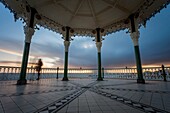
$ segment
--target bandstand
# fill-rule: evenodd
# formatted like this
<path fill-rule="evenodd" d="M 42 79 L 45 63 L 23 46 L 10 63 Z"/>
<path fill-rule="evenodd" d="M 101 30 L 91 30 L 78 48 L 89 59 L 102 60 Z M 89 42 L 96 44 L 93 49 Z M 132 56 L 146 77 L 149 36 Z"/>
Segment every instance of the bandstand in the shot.
<path fill-rule="evenodd" d="M 140 57 L 139 40 L 140 34 L 139 29 L 142 25 L 145 26 L 147 21 L 157 13 L 159 13 L 161 9 L 166 7 L 170 2 L 170 0 L 0 0 L 14 15 L 15 20 L 19 19 L 25 23 L 24 27 L 25 39 L 25 45 L 23 53 L 22 65 L 21 67 L 20 78 L 17 83 L 19 85 L 27 83 L 26 76 L 26 72 L 29 55 L 30 46 L 32 38 L 38 26 L 41 26 L 48 29 L 63 35 L 65 50 L 64 74 L 63 81 L 68 81 L 67 73 L 68 69 L 68 62 L 69 46 L 71 42 L 75 35 L 82 36 L 89 36 L 96 39 L 95 41 L 98 53 L 98 76 L 97 81 L 102 81 L 103 80 L 101 72 L 102 68 L 101 59 L 101 50 L 103 38 L 101 37 L 121 30 L 128 29 L 128 33 L 130 34 L 133 44 L 135 51 L 136 64 L 138 76 L 137 83 L 145 83 L 145 80 L 143 79 L 141 58 Z"/>

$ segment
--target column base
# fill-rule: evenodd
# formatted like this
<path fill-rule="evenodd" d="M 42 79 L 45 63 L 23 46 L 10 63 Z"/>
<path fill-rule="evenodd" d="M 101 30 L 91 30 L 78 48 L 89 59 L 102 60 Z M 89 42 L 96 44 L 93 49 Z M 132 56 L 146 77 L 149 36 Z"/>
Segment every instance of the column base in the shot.
<path fill-rule="evenodd" d="M 25 79 L 23 80 L 19 80 L 17 81 L 17 85 L 26 85 L 27 84 L 27 80 Z"/>
<path fill-rule="evenodd" d="M 145 84 L 145 80 L 143 79 L 137 79 L 137 83 Z"/>
<path fill-rule="evenodd" d="M 62 81 L 69 81 L 68 78 L 63 78 Z"/>
<path fill-rule="evenodd" d="M 98 81 L 103 81 L 103 78 L 102 77 L 98 77 L 97 80 Z"/>
<path fill-rule="evenodd" d="M 168 80 L 164 79 L 165 82 Z"/>

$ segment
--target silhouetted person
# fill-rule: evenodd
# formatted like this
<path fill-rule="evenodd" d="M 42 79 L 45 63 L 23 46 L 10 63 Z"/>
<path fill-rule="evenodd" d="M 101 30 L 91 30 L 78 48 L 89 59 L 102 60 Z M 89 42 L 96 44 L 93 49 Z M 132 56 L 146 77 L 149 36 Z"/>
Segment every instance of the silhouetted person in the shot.
<path fill-rule="evenodd" d="M 166 74 L 164 65 L 162 63 L 162 74 L 164 78 L 164 81 L 168 81 L 166 79 Z"/>
<path fill-rule="evenodd" d="M 38 73 L 38 77 L 37 80 L 39 80 L 40 76 L 41 67 L 43 66 L 43 63 L 41 59 L 39 59 L 37 65 L 36 69 Z"/>

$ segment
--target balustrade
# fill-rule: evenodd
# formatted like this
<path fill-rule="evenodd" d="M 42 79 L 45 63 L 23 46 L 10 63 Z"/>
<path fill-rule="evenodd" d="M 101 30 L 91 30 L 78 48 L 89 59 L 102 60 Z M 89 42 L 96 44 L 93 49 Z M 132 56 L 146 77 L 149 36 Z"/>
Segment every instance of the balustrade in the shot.
<path fill-rule="evenodd" d="M 129 79 L 137 79 L 137 72 L 136 68 L 115 68 L 109 69 L 105 68 L 104 72 L 105 78 L 112 78 Z M 72 68 L 68 69 L 68 77 L 73 78 L 95 78 L 96 80 L 97 76 L 97 69 L 89 69 L 75 68 Z M 18 80 L 20 71 L 22 69 L 19 67 L 14 67 L 0 66 L 0 80 Z M 145 80 L 162 80 L 164 79 L 162 75 L 162 68 L 160 67 L 150 67 L 148 68 L 143 68 L 143 75 Z M 57 68 L 42 68 L 41 73 L 41 78 L 56 78 L 57 74 Z M 27 69 L 27 79 L 29 80 L 34 79 L 34 81 L 37 77 L 37 73 L 35 68 L 29 67 Z M 165 71 L 167 80 L 170 80 L 170 67 L 164 67 Z M 60 68 L 58 72 L 59 76 L 59 78 L 61 78 L 63 77 L 64 69 Z"/>

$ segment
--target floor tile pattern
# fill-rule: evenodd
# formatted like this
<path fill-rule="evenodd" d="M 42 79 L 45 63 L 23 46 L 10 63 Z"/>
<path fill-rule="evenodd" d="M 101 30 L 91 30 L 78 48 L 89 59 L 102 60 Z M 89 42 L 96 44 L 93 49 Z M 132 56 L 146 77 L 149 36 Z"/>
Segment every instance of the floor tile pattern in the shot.
<path fill-rule="evenodd" d="M 33 91 L 24 93 L 20 93 L 8 94 L 0 94 L 0 97 L 3 97 L 8 96 L 6 97 L 10 96 L 8 97 L 13 96 L 19 96 L 24 95 L 37 94 L 48 93 L 52 92 L 56 92 L 65 91 L 79 89 L 75 87 L 67 87 L 69 88 L 58 89 L 50 90 L 46 90 L 42 91 L 44 90 L 40 91 Z"/>
<path fill-rule="evenodd" d="M 38 81 L 28 81 L 28 85 L 22 85 L 20 86 L 16 85 L 16 81 L 0 81 L 0 113 L 142 113 L 146 112 L 151 113 L 170 113 L 170 82 L 156 81 L 146 81 L 146 84 L 137 84 L 135 80 L 110 79 L 104 79 L 104 81 L 95 81 L 97 80 L 87 78 L 81 79 L 70 78 L 69 81 L 61 81 L 61 77 L 59 80 L 53 79 L 42 79 Z"/>
<path fill-rule="evenodd" d="M 145 112 L 156 113 L 165 113 L 169 111 L 163 111 L 165 110 L 158 109 L 154 107 L 150 106 L 140 103 L 136 102 L 126 98 L 116 95 L 102 91 L 98 89 L 92 89 L 90 90 L 98 94 L 105 96 L 109 98 L 125 104 L 135 108 L 138 109 L 139 109 Z"/>
<path fill-rule="evenodd" d="M 114 90 L 125 91 L 129 91 L 142 92 L 146 92 L 155 93 L 159 93 L 170 94 L 170 91 L 163 91 L 149 90 L 142 90 L 134 89 L 130 89 L 116 88 L 110 88 L 100 87 L 96 87 L 96 88 L 110 90 Z"/>
<path fill-rule="evenodd" d="M 39 110 L 35 111 L 35 113 L 52 113 L 56 112 L 69 103 L 79 96 L 87 90 L 85 89 L 80 89 L 82 90 L 78 90 L 60 99 L 55 102 L 54 102 L 51 104 Z"/>

